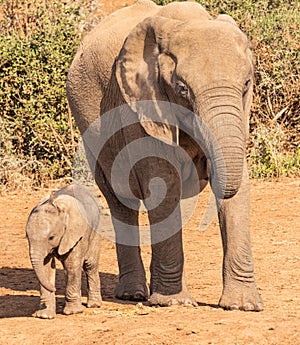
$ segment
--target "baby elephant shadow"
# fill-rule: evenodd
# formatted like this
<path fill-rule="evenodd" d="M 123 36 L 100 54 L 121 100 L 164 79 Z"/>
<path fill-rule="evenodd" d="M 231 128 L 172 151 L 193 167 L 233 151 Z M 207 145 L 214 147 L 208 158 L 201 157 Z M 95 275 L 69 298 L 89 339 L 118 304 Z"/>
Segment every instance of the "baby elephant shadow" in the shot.
<path fill-rule="evenodd" d="M 39 292 L 39 283 L 33 270 L 26 268 L 14 268 L 4 267 L 0 269 L 0 287 L 8 290 L 4 295 L 0 296 L 0 318 L 29 317 L 37 310 L 40 301 Z M 114 291 L 118 278 L 116 274 L 104 273 L 100 273 L 101 287 L 101 293 L 104 301 L 119 302 L 114 296 Z M 66 285 L 65 271 L 61 269 L 56 269 L 56 306 L 58 313 L 61 313 L 65 302 L 64 298 Z M 83 272 L 82 277 L 82 296 L 87 297 L 87 287 L 86 278 Z"/>
<path fill-rule="evenodd" d="M 38 308 L 40 299 L 39 294 L 39 283 L 33 270 L 26 268 L 14 268 L 4 267 L 0 269 L 0 287 L 8 290 L 4 295 L 0 296 L 0 318 L 27 317 L 31 316 L 36 310 Z M 57 270 L 56 274 L 57 284 L 57 295 L 64 295 L 65 287 L 65 275 L 63 270 Z M 63 303 L 64 298 L 60 297 L 57 297 L 57 302 L 58 306 Z"/>

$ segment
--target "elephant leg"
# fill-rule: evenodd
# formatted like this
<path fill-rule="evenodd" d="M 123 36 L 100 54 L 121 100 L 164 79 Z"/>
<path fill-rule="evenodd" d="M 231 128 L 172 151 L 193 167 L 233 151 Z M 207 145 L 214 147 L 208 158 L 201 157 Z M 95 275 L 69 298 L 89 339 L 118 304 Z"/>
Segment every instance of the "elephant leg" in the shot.
<path fill-rule="evenodd" d="M 119 280 L 115 290 L 115 296 L 120 299 L 127 300 L 143 301 L 148 299 L 148 290 L 146 282 L 146 275 L 141 256 L 139 244 L 138 213 L 137 209 L 139 204 L 132 201 L 133 209 L 123 204 L 116 196 L 111 186 L 98 162 L 87 144 L 85 146 L 86 155 L 91 169 L 94 173 L 95 180 L 106 200 L 110 209 L 113 224 L 116 238 L 116 248 L 119 270 Z"/>
<path fill-rule="evenodd" d="M 233 198 L 222 200 L 218 200 L 219 218 L 223 248 L 223 291 L 219 303 L 220 306 L 226 309 L 235 310 L 237 309 L 249 311 L 259 311 L 263 310 L 263 302 L 257 290 L 254 279 L 254 273 L 251 249 L 249 225 L 249 178 L 246 164 L 245 162 L 242 182 L 238 192 Z"/>
<path fill-rule="evenodd" d="M 65 302 L 65 306 L 63 310 L 63 314 L 68 315 L 75 314 L 83 312 L 83 309 L 81 301 L 81 280 L 83 263 L 73 259 L 77 256 L 81 256 L 76 252 L 76 249 L 74 249 L 63 262 L 63 265 L 66 272 L 66 281 L 67 279 L 66 287 Z"/>
<path fill-rule="evenodd" d="M 183 265 L 184 267 L 184 258 L 182 240 L 181 217 L 179 199 L 171 197 L 164 201 L 164 212 L 169 216 L 163 219 L 158 207 L 148 211 L 149 219 L 151 226 L 152 256 L 150 269 L 151 273 L 150 292 L 150 304 L 155 305 L 166 306 L 183 304 L 184 305 L 192 305 L 197 306 L 197 302 L 190 293 L 187 288 L 185 283 Z"/>
<path fill-rule="evenodd" d="M 112 212 L 113 222 L 116 235 L 116 247 L 119 270 L 119 280 L 115 292 L 115 296 L 120 299 L 127 300 L 142 301 L 148 299 L 148 289 L 146 283 L 146 277 L 145 270 L 143 265 L 139 243 L 138 211 L 124 207 L 125 206 L 120 204 L 117 208 L 113 207 L 110 208 Z"/>
<path fill-rule="evenodd" d="M 125 300 L 143 301 L 148 299 L 149 294 L 146 282 L 146 275 L 141 256 L 139 243 L 138 212 L 139 201 L 134 201 L 124 200 L 125 204 L 118 199 L 114 193 L 101 168 L 96 162 L 95 179 L 97 184 L 106 199 L 111 212 L 112 221 L 114 226 L 116 241 L 116 248 L 119 270 L 119 280 L 115 290 L 115 296 L 120 299 Z"/>
<path fill-rule="evenodd" d="M 42 286 L 40 286 L 40 309 L 35 312 L 34 316 L 44 319 L 51 319 L 55 318 L 56 314 L 56 305 L 55 292 L 53 292 L 49 291 Z M 55 275 L 56 271 L 55 264 L 55 258 L 51 258 L 46 262 L 45 266 L 45 270 L 48 278 L 48 280 L 53 286 L 55 286 Z"/>
<path fill-rule="evenodd" d="M 86 274 L 87 278 L 87 284 L 88 294 L 87 307 L 90 308 L 97 308 L 101 306 L 102 302 L 100 288 L 100 280 L 99 276 L 98 263 L 99 259 L 98 257 L 96 258 L 88 259 L 84 264 L 83 268 Z"/>

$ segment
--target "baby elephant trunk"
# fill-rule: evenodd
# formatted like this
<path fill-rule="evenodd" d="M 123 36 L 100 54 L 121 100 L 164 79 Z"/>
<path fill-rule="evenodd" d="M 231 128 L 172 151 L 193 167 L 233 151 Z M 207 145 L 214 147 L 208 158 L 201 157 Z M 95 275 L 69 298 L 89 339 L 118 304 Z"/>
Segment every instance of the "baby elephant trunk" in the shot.
<path fill-rule="evenodd" d="M 55 292 L 56 290 L 49 280 L 46 273 L 46 269 L 44 263 L 44 257 L 42 256 L 35 256 L 35 255 L 31 253 L 30 256 L 32 266 L 38 279 L 40 284 L 47 290 L 51 292 Z"/>

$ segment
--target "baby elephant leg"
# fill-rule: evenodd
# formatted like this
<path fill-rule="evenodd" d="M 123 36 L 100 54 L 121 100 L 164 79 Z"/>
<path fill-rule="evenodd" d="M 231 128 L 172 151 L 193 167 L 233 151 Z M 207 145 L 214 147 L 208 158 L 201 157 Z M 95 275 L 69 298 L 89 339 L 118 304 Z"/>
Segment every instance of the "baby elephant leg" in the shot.
<path fill-rule="evenodd" d="M 56 315 L 56 313 L 55 292 L 52 292 L 45 289 L 41 284 L 40 289 L 40 307 L 34 314 L 34 316 L 39 318 L 42 319 L 54 319 Z M 45 268 L 46 274 L 50 283 L 54 286 L 55 286 L 55 260 L 56 259 L 52 258 L 45 264 Z"/>
<path fill-rule="evenodd" d="M 51 319 L 55 318 L 56 314 L 56 307 L 55 292 L 53 292 L 49 291 L 42 286 L 40 286 L 40 307 L 34 314 L 35 317 L 46 319 Z M 48 279 L 53 286 L 55 286 L 55 260 L 56 259 L 52 258 L 45 264 L 45 269 Z"/>
<path fill-rule="evenodd" d="M 45 319 L 51 319 L 55 318 L 56 314 L 56 303 L 55 294 L 54 292 L 50 292 L 43 287 L 41 285 L 40 290 L 40 308 L 34 314 L 35 317 Z"/>
<path fill-rule="evenodd" d="M 101 294 L 100 289 L 100 281 L 98 267 L 98 260 L 89 260 L 84 263 L 84 264 L 83 268 L 86 274 L 87 278 L 87 288 L 88 292 L 87 307 L 90 308 L 97 308 L 101 306 L 102 302 Z"/>
<path fill-rule="evenodd" d="M 62 314 L 68 315 L 75 314 L 83 312 L 83 307 L 81 301 L 81 280 L 82 266 L 80 263 L 75 264 L 72 260 L 72 255 L 70 255 L 63 263 L 66 273 L 67 282 L 66 287 L 65 302 L 65 306 Z"/>

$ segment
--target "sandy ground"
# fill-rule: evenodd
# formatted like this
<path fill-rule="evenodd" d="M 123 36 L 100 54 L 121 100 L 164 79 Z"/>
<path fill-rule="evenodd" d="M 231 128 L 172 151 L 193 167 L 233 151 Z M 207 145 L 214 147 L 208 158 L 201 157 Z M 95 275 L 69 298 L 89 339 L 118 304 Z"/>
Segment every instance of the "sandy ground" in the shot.
<path fill-rule="evenodd" d="M 209 196 L 208 190 L 200 199 L 195 213 L 184 229 L 184 239 L 186 266 L 186 276 L 189 288 L 198 301 L 198 307 L 149 307 L 147 303 L 140 304 L 124 302 L 114 299 L 113 294 L 118 272 L 114 244 L 103 237 L 99 268 L 102 286 L 103 304 L 99 309 L 85 309 L 82 314 L 67 317 L 61 314 L 64 301 L 64 274 L 60 265 L 57 274 L 57 302 L 58 316 L 53 320 L 40 320 L 31 316 L 38 306 L 39 298 L 38 284 L 30 264 L 27 241 L 25 237 L 25 224 L 30 210 L 48 191 L 43 190 L 29 193 L 9 194 L 1 197 L 0 220 L 0 344 L 48 344 L 157 344 L 161 345 L 182 344 L 276 344 L 292 345 L 300 344 L 300 287 L 299 283 L 300 271 L 300 182 L 296 180 L 286 180 L 282 182 L 251 182 L 251 218 L 252 242 L 257 284 L 265 304 L 265 309 L 262 313 L 234 311 L 224 311 L 217 306 L 221 291 L 221 270 L 222 252 L 217 220 L 212 223 L 205 232 L 199 231 L 199 222 Z M 146 246 L 142 248 L 145 266 L 149 268 L 150 248 Z M 83 302 L 86 302 L 85 289 L 83 289 Z"/>

